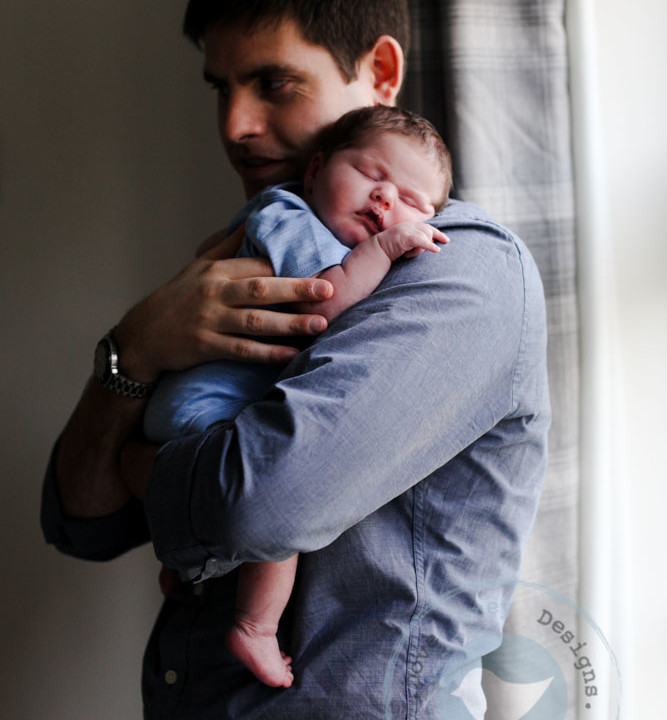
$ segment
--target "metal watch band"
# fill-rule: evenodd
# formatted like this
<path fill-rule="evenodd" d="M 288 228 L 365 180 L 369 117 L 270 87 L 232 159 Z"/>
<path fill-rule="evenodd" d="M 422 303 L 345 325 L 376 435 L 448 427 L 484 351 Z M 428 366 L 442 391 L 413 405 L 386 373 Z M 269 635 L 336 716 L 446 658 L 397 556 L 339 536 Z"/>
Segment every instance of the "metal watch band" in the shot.
<path fill-rule="evenodd" d="M 94 375 L 103 387 L 123 397 L 135 399 L 142 399 L 148 397 L 155 387 L 155 383 L 146 383 L 132 380 L 120 374 L 118 367 L 119 362 L 117 346 L 111 329 L 99 342 L 95 352 Z"/>
<path fill-rule="evenodd" d="M 119 374 L 113 374 L 105 386 L 108 389 L 124 397 L 135 399 L 142 399 L 148 397 L 155 387 L 155 383 L 142 383 L 131 380 Z"/>

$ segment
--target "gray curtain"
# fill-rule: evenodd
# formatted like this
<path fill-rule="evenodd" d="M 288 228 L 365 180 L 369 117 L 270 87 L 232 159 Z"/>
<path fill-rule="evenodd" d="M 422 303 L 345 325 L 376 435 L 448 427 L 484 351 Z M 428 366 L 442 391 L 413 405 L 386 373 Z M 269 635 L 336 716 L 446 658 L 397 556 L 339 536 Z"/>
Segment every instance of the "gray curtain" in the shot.
<path fill-rule="evenodd" d="M 522 579 L 554 589 L 571 599 L 577 598 L 578 558 L 578 327 L 575 279 L 575 216 L 570 136 L 567 47 L 563 0 L 410 0 L 413 37 L 402 104 L 428 117 L 442 133 L 452 152 L 455 178 L 454 197 L 476 203 L 523 238 L 533 252 L 545 286 L 549 328 L 549 370 L 553 420 L 550 436 L 550 457 L 543 496 L 524 563 Z M 518 632 L 534 621 L 535 604 L 518 591 L 505 632 Z M 569 706 L 567 718 L 575 718 L 576 679 L 573 672 L 567 679 Z M 576 613 L 572 609 L 562 621 L 576 627 Z"/>

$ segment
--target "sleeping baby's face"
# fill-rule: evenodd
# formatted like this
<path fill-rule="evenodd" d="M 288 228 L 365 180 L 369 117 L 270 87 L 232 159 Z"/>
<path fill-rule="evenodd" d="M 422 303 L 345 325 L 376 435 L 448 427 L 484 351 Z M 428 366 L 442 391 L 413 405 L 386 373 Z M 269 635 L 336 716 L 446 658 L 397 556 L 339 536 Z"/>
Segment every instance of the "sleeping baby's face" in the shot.
<path fill-rule="evenodd" d="M 343 244 L 352 247 L 378 233 L 401 222 L 422 222 L 433 217 L 437 204 L 442 201 L 443 182 L 438 163 L 426 147 L 417 139 L 389 131 L 373 133 L 359 145 L 335 151 L 325 162 L 321 154 L 316 155 L 309 166 L 304 182 L 306 198 L 321 220 Z"/>

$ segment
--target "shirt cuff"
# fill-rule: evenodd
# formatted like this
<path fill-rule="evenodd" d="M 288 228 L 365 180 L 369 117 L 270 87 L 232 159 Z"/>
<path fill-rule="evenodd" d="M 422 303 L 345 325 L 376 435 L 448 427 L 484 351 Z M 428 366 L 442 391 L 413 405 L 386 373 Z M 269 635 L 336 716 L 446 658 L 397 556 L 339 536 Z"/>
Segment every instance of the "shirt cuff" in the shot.
<path fill-rule="evenodd" d="M 155 552 L 159 560 L 169 567 L 178 571 L 181 579 L 186 582 L 198 582 L 227 574 L 239 565 L 241 561 L 226 561 L 213 555 L 196 536 L 192 521 L 190 503 L 192 480 L 200 451 L 210 434 L 228 423 L 215 424 L 203 434 L 192 434 L 165 444 L 156 455 L 152 477 L 144 504 Z"/>

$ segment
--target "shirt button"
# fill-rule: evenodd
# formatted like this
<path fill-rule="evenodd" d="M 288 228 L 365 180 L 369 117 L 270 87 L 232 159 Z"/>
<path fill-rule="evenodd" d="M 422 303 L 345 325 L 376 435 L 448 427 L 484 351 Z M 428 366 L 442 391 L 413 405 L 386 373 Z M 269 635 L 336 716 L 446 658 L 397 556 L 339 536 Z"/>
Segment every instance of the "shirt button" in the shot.
<path fill-rule="evenodd" d="M 196 596 L 200 596 L 203 594 L 204 590 L 204 584 L 202 583 L 198 583 L 194 585 L 193 590 L 193 594 Z"/>
<path fill-rule="evenodd" d="M 171 685 L 175 684 L 178 680 L 178 675 L 176 671 L 172 670 L 168 670 L 165 674 L 164 679 L 167 684 Z"/>

